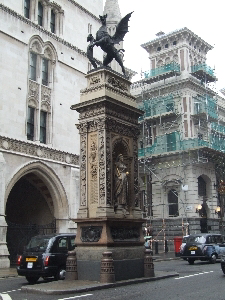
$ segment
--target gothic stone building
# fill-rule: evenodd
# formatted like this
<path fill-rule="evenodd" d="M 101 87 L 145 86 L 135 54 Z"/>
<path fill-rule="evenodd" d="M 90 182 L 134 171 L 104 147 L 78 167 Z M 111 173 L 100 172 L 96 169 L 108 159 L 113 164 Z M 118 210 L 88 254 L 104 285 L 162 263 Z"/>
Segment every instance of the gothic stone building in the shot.
<path fill-rule="evenodd" d="M 80 90 L 86 87 L 86 80 L 84 76 L 87 72 L 90 65 L 86 56 L 87 42 L 86 38 L 89 33 L 96 32 L 100 25 L 98 17 L 102 14 L 103 0 L 54 0 L 0 0 L 1 49 L 0 66 L 0 88 L 1 92 L 0 101 L 0 267 L 9 267 L 9 254 L 12 262 L 31 236 L 39 233 L 75 231 L 75 224 L 69 219 L 76 218 L 79 202 L 79 134 L 75 125 L 78 121 L 78 114 L 69 109 L 71 105 L 79 102 L 80 96 Z M 94 54 L 97 59 L 102 60 L 102 53 L 101 49 L 96 49 Z"/>

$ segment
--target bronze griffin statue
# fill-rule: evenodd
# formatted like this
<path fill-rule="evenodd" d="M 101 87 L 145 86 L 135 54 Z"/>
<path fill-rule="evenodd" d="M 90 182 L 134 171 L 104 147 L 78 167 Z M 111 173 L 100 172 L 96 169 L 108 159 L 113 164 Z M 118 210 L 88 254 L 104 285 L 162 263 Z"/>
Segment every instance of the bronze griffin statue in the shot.
<path fill-rule="evenodd" d="M 102 50 L 106 53 L 106 55 L 103 61 L 103 66 L 106 66 L 114 59 L 118 62 L 122 69 L 123 74 L 125 75 L 125 68 L 124 68 L 122 59 L 119 52 L 122 51 L 124 52 L 124 49 L 121 49 L 117 50 L 114 45 L 119 43 L 124 40 L 123 39 L 125 35 L 128 31 L 128 22 L 133 12 L 131 12 L 121 19 L 116 28 L 116 33 L 112 36 L 111 37 L 107 31 L 106 22 L 107 14 L 103 16 L 99 16 L 101 21 L 102 25 L 99 29 L 96 34 L 96 38 L 95 41 L 92 35 L 87 36 L 87 41 L 91 42 L 88 46 L 87 51 L 87 56 L 94 67 L 95 68 L 97 68 L 97 62 L 93 57 L 93 48 L 96 44 L 96 46 L 100 46 Z"/>

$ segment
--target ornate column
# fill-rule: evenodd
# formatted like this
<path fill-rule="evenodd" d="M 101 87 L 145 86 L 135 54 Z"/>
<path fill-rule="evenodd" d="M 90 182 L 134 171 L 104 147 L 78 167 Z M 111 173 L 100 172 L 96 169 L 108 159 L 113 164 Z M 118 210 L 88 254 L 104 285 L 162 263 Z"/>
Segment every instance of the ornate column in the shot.
<path fill-rule="evenodd" d="M 137 142 L 139 133 L 138 117 L 142 115 L 142 111 L 137 109 L 135 99 L 130 93 L 130 81 L 124 76 L 106 67 L 102 67 L 89 72 L 86 76 L 88 84 L 86 89 L 81 91 L 80 103 L 72 106 L 71 109 L 79 111 L 79 123 L 78 127 L 80 135 L 80 207 L 75 221 L 78 227 L 76 241 L 77 246 L 78 270 L 79 278 L 91 279 L 87 273 L 83 278 L 79 273 L 79 266 L 81 264 L 80 273 L 85 269 L 84 262 L 88 260 L 88 264 L 100 264 L 103 252 L 112 251 L 115 264 L 115 272 L 116 280 L 126 279 L 137 275 L 121 274 L 117 272 L 118 261 L 123 264 L 126 270 L 126 263 L 135 263 L 134 270 L 138 269 L 143 276 L 143 262 L 139 265 L 140 260 L 143 260 L 144 252 L 144 241 L 142 229 L 143 220 L 140 208 L 138 185 L 138 146 Z M 95 280 L 101 278 L 96 275 Z"/>

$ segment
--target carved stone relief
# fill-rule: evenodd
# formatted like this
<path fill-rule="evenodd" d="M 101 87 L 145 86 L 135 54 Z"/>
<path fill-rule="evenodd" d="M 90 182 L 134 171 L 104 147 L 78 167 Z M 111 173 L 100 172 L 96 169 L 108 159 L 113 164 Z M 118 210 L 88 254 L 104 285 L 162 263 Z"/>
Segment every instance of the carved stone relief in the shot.
<path fill-rule="evenodd" d="M 125 109 L 118 109 L 117 107 L 113 106 L 105 107 L 105 103 L 98 103 L 93 106 L 91 110 L 89 109 L 87 110 L 86 108 L 80 109 L 80 117 L 81 121 L 82 119 L 95 117 L 95 118 L 99 115 L 105 114 L 109 117 L 110 116 L 125 120 L 128 122 L 135 124 L 138 124 L 136 115 L 131 113 L 127 114 Z"/>
<path fill-rule="evenodd" d="M 127 91 L 128 89 L 126 85 L 122 82 L 114 77 L 110 76 L 109 75 L 108 82 L 108 83 L 112 85 L 114 87 L 120 89 L 124 91 Z"/>
<path fill-rule="evenodd" d="M 87 205 L 86 194 L 86 178 L 87 180 L 86 171 L 86 147 L 87 139 L 86 134 L 81 134 L 80 137 L 81 146 L 80 153 L 80 204 L 81 206 L 85 206 Z"/>
<path fill-rule="evenodd" d="M 100 205 L 105 205 L 106 189 L 106 187 L 105 182 L 106 184 L 105 178 L 106 174 L 105 173 L 105 132 L 106 131 L 102 130 L 100 131 L 99 132 L 99 138 L 98 142 L 99 146 L 99 201 Z"/>
<path fill-rule="evenodd" d="M 79 165 L 79 156 L 77 155 L 70 154 L 66 152 L 61 151 L 57 151 L 57 150 L 33 144 L 34 143 L 25 142 L 0 136 L 0 148 L 2 148 L 6 150 L 10 150 L 12 152 L 18 152 L 24 154 L 33 156 L 37 158 L 41 156 L 42 159 L 47 159 L 68 163 L 68 158 L 70 164 Z"/>
<path fill-rule="evenodd" d="M 89 143 L 90 145 L 88 150 L 89 162 L 89 170 L 90 174 L 89 183 L 89 198 L 90 204 L 97 204 L 98 202 L 98 161 L 97 134 L 93 134 L 91 135 L 90 136 Z"/>
<path fill-rule="evenodd" d="M 36 82 L 29 80 L 29 84 L 28 97 L 28 101 L 32 99 L 36 101 L 37 104 L 39 101 L 39 84 Z"/>
<path fill-rule="evenodd" d="M 107 195 L 106 204 L 111 206 L 112 204 L 111 192 L 112 188 L 111 179 L 111 167 L 112 163 L 111 156 L 111 144 L 110 133 L 106 133 L 106 167 L 105 165 L 106 171 L 106 183 Z"/>
<path fill-rule="evenodd" d="M 38 41 L 34 41 L 31 45 L 30 49 L 34 52 L 39 53 L 41 53 L 42 48 L 39 42 Z"/>
<path fill-rule="evenodd" d="M 102 226 L 83 226 L 85 227 L 81 227 L 81 241 L 84 242 L 98 242 L 100 240 L 102 232 Z"/>
<path fill-rule="evenodd" d="M 51 112 L 51 89 L 45 86 L 42 86 L 41 89 L 41 106 L 43 110 L 48 110 L 46 111 Z"/>
<path fill-rule="evenodd" d="M 53 57 L 51 49 L 48 47 L 44 50 L 44 54 L 45 58 L 50 59 L 48 60 L 52 60 L 52 56 Z"/>
<path fill-rule="evenodd" d="M 90 85 L 92 85 L 100 83 L 100 77 L 98 76 L 94 76 L 90 78 Z"/>
<path fill-rule="evenodd" d="M 140 207 L 140 197 L 139 192 L 138 175 L 138 147 L 137 140 L 134 140 L 133 143 L 133 149 L 134 167 L 134 199 L 134 203 L 135 207 Z"/>

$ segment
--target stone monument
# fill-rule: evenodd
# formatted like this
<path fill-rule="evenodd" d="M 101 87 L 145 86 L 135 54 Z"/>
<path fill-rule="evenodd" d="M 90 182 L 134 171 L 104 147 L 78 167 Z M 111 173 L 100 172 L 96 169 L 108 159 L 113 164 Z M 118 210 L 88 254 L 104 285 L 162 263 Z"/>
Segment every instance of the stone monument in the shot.
<path fill-rule="evenodd" d="M 144 113 L 137 108 L 135 99 L 130 93 L 130 82 L 125 75 L 120 74 L 103 65 L 91 71 L 86 75 L 88 87 L 81 91 L 80 103 L 72 106 L 71 109 L 79 112 L 79 123 L 78 127 L 80 135 L 80 207 L 75 221 L 77 225 L 76 247 L 78 279 L 93 280 L 100 280 L 101 260 L 104 252 L 112 252 L 115 276 L 115 281 L 140 277 L 144 277 L 144 239 L 142 229 L 143 221 L 140 206 L 138 184 L 138 140 L 139 132 L 138 117 Z"/>

